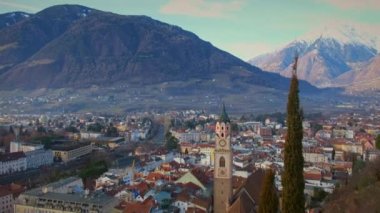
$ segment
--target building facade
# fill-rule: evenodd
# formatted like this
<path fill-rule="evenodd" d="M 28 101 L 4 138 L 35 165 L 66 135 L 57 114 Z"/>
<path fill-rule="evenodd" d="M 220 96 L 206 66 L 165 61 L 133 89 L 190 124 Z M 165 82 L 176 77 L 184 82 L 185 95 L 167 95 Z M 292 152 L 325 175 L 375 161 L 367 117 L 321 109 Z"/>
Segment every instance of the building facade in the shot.
<path fill-rule="evenodd" d="M 39 149 L 41 150 L 30 151 L 25 153 L 26 157 L 27 167 L 27 169 L 33 168 L 37 168 L 44 165 L 51 165 L 53 162 L 53 154 L 52 150 L 51 150 Z"/>
<path fill-rule="evenodd" d="M 25 152 L 33 151 L 41 149 L 42 149 L 45 147 L 41 144 L 37 144 L 21 142 L 13 141 L 10 144 L 10 153 L 18 152 L 22 152 L 27 153 Z"/>
<path fill-rule="evenodd" d="M 67 144 L 64 144 L 52 147 L 54 158 L 62 160 L 63 162 L 67 162 L 92 152 L 92 147 L 91 143 L 71 143 Z"/>
<path fill-rule="evenodd" d="M 9 191 L 3 191 L 5 192 L 0 191 L 0 211 L 3 213 L 13 213 L 14 211 L 13 207 L 14 203 L 14 201 L 12 193 Z"/>
<path fill-rule="evenodd" d="M 15 172 L 23 171 L 26 170 L 27 167 L 26 158 L 25 154 L 22 152 L 15 152 L 13 153 L 9 153 L 0 155 L 0 175 L 5 174 L 9 174 Z"/>
<path fill-rule="evenodd" d="M 24 187 L 20 186 L 22 185 L 13 184 L 12 182 L 12 184 L 0 186 L 0 212 L 3 213 L 12 213 L 16 211 L 14 211 L 14 207 L 15 197 L 16 197 L 22 192 L 24 191 Z"/>

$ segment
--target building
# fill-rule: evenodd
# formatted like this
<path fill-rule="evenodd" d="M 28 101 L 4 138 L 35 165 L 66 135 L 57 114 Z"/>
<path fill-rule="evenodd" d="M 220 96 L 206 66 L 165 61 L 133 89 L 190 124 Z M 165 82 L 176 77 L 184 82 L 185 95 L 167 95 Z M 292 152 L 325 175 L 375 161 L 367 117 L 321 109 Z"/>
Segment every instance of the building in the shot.
<path fill-rule="evenodd" d="M 373 149 L 375 150 L 370 150 L 366 151 L 364 155 L 364 159 L 367 161 L 374 161 L 379 158 L 380 158 L 380 150 L 377 150 Z"/>
<path fill-rule="evenodd" d="M 0 190 L 0 211 L 4 213 L 13 213 L 14 211 L 13 207 L 14 203 L 13 195 L 11 191 L 5 190 Z"/>
<path fill-rule="evenodd" d="M 5 174 L 22 171 L 26 170 L 27 167 L 26 158 L 25 154 L 22 152 L 15 152 L 13 153 L 9 153 L 0 155 L 0 175 Z"/>
<path fill-rule="evenodd" d="M 22 142 L 12 141 L 10 144 L 10 153 L 18 152 L 22 152 L 27 153 L 25 152 L 33 151 L 41 149 L 45 148 L 44 147 L 42 144 L 37 144 Z"/>
<path fill-rule="evenodd" d="M 177 138 L 179 141 L 180 142 L 200 142 L 201 140 L 201 133 L 199 132 L 194 131 L 186 132 L 176 132 L 172 131 L 173 136 Z"/>
<path fill-rule="evenodd" d="M 206 190 L 206 188 L 204 184 L 198 179 L 197 179 L 190 171 L 186 173 L 181 177 L 177 180 L 176 179 L 175 183 L 179 183 L 184 184 L 191 183 L 197 186 L 203 190 Z"/>
<path fill-rule="evenodd" d="M 10 185 L 0 186 L 0 212 L 5 213 L 11 213 L 15 212 L 14 209 L 14 205 L 15 197 L 17 197 L 24 189 L 25 188 L 20 185 L 14 184 L 8 184 Z"/>
<path fill-rule="evenodd" d="M 102 133 L 92 132 L 80 132 L 80 138 L 84 140 L 89 139 L 95 139 L 103 137 L 103 134 Z"/>
<path fill-rule="evenodd" d="M 214 212 L 222 213 L 227 212 L 232 196 L 232 153 L 230 141 L 230 120 L 225 110 L 225 106 L 223 106 L 223 110 L 219 120 L 216 125 L 216 144 L 214 154 L 215 152 L 214 173 Z"/>
<path fill-rule="evenodd" d="M 80 212 L 102 212 L 107 213 L 112 211 L 118 200 L 101 192 L 90 194 L 81 188 L 82 184 L 81 178 L 71 177 L 66 179 L 38 188 L 27 191 L 21 194 L 15 202 L 15 212 L 22 213 L 38 213 L 42 212 L 57 213 Z"/>
<path fill-rule="evenodd" d="M 53 154 L 55 159 L 61 160 L 65 162 L 72 160 L 87 154 L 91 153 L 92 149 L 92 147 L 91 143 L 87 142 L 88 143 L 70 142 L 64 142 L 64 143 L 57 145 L 52 146 L 52 148 Z"/>
<path fill-rule="evenodd" d="M 37 168 L 44 165 L 51 165 L 53 162 L 53 154 L 52 150 L 51 150 L 39 149 L 41 150 L 37 150 L 26 152 L 25 155 L 26 155 L 27 169 L 33 168 Z"/>
<path fill-rule="evenodd" d="M 303 151 L 303 157 L 305 162 L 316 163 L 328 163 L 329 161 L 329 157 L 328 155 L 324 153 L 322 149 L 308 149 Z"/>
<path fill-rule="evenodd" d="M 361 155 L 363 155 L 363 149 L 364 151 L 363 145 L 359 143 L 355 143 L 347 141 L 337 141 L 332 144 L 334 148 L 334 150 L 338 150 L 343 151 L 346 153 L 355 153 Z"/>

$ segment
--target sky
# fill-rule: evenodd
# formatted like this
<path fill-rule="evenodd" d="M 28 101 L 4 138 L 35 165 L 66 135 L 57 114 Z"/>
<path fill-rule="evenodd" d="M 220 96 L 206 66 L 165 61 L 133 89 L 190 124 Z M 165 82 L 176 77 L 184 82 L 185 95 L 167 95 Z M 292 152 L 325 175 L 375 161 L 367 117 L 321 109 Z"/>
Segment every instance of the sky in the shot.
<path fill-rule="evenodd" d="M 179 26 L 196 34 L 202 39 L 210 42 L 216 47 L 229 52 L 243 60 L 247 60 L 255 56 L 273 51 L 280 48 L 293 40 L 318 28 L 346 24 L 354 26 L 359 30 L 370 29 L 371 33 L 380 35 L 380 0 L 0 0 L 0 13 L 15 11 L 21 11 L 35 13 L 49 6 L 60 4 L 78 4 L 97 9 L 125 15 L 146 15 L 158 20 Z"/>

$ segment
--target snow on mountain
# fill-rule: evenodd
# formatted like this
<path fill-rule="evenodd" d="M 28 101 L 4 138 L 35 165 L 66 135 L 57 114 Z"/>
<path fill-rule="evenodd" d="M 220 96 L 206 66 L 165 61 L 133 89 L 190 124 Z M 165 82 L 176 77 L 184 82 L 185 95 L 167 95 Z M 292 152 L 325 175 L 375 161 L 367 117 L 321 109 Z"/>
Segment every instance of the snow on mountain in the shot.
<path fill-rule="evenodd" d="M 307 81 L 318 87 L 333 87 L 341 85 L 338 79 L 348 79 L 338 77 L 353 70 L 361 70 L 362 66 L 375 57 L 378 53 L 379 47 L 379 40 L 376 34 L 370 34 L 366 32 L 359 31 L 354 27 L 347 25 L 330 28 L 321 28 L 301 36 L 281 49 L 274 52 L 253 58 L 248 62 L 261 68 L 266 71 L 278 73 L 287 77 L 291 77 L 291 65 L 295 54 L 300 54 L 298 74 L 299 78 Z M 360 76 L 360 72 L 352 72 Z M 349 79 L 357 79 L 355 76 Z"/>
<path fill-rule="evenodd" d="M 302 40 L 307 42 L 312 43 L 319 38 L 324 39 L 334 39 L 342 45 L 349 44 L 363 44 L 369 47 L 372 47 L 378 50 L 380 49 L 380 43 L 379 38 L 376 34 L 372 33 L 365 29 L 358 31 L 357 28 L 351 25 L 343 25 L 339 26 L 327 26 L 319 28 L 307 33 L 296 40 Z"/>
<path fill-rule="evenodd" d="M 30 17 L 30 14 L 22 12 L 12 12 L 10 13 L 0 14 L 0 30 L 3 28 L 10 26 Z"/>

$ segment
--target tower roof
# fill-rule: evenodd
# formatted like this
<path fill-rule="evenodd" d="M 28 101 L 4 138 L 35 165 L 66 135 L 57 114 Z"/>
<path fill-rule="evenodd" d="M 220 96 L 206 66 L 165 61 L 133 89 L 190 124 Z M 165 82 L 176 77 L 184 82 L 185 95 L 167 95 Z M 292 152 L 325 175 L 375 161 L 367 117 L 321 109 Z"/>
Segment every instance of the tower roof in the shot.
<path fill-rule="evenodd" d="M 219 120 L 220 122 L 224 122 L 225 123 L 230 122 L 230 120 L 225 108 L 225 104 L 223 104 L 222 113 Z"/>

